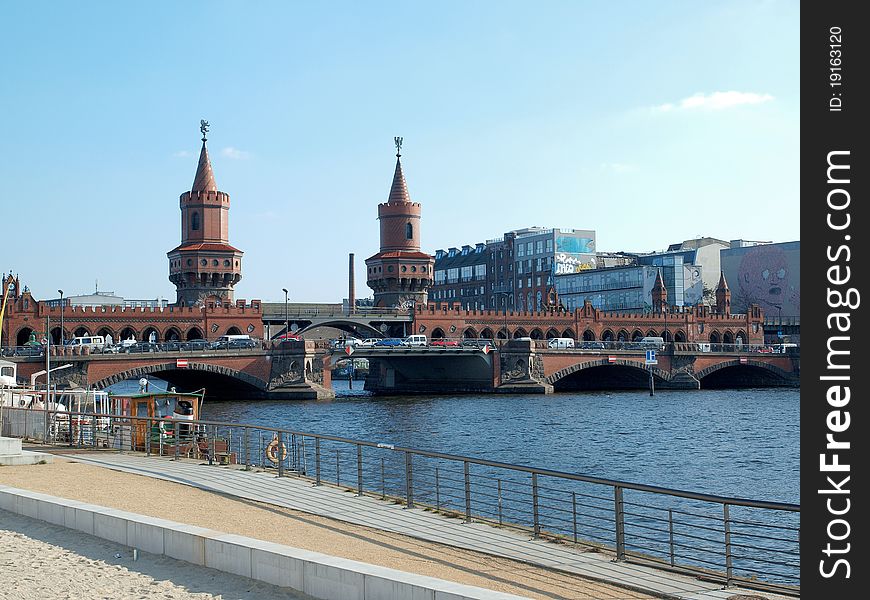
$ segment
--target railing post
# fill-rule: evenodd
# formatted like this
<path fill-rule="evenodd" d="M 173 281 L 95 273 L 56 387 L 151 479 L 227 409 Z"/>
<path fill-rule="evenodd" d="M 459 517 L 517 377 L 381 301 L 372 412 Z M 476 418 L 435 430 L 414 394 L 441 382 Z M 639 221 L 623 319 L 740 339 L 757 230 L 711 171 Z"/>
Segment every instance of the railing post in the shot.
<path fill-rule="evenodd" d="M 470 466 L 468 461 L 463 461 L 464 467 L 464 482 L 465 504 L 465 511 L 466 515 L 465 522 L 470 524 L 471 520 L 471 495 L 470 472 Z"/>
<path fill-rule="evenodd" d="M 95 450 L 97 448 L 96 435 L 97 430 L 96 427 L 96 423 L 97 417 L 93 417 L 91 423 L 92 442 L 92 446 Z"/>
<path fill-rule="evenodd" d="M 216 426 L 212 426 L 207 429 L 208 451 L 208 464 L 213 466 L 214 462 L 214 455 L 216 428 Z"/>
<path fill-rule="evenodd" d="M 336 448 L 336 485 L 340 487 L 340 450 Z"/>
<path fill-rule="evenodd" d="M 674 536 L 673 517 L 673 513 L 672 509 L 668 509 L 669 538 L 669 546 L 670 550 L 669 554 L 670 558 L 670 565 L 673 566 L 675 565 L 675 553 Z"/>
<path fill-rule="evenodd" d="M 147 421 L 146 431 L 147 431 L 145 442 L 145 448 L 146 456 L 150 457 L 151 453 L 151 431 L 152 425 L 150 416 Z M 162 447 L 161 449 L 161 456 L 162 454 Z"/>
<path fill-rule="evenodd" d="M 729 504 L 723 504 L 724 529 L 725 537 L 725 548 L 726 570 L 726 587 L 730 587 L 732 582 L 733 574 L 733 570 L 731 548 L 731 532 L 729 508 Z"/>
<path fill-rule="evenodd" d="M 573 533 L 573 540 L 576 545 L 578 540 L 577 525 L 577 515 L 576 492 L 572 492 L 572 511 Z"/>
<path fill-rule="evenodd" d="M 284 456 L 283 458 L 284 450 L 284 440 L 283 431 L 279 431 L 277 437 L 276 458 L 278 462 L 278 478 L 283 477 L 284 473 Z"/>
<path fill-rule="evenodd" d="M 497 481 L 497 492 L 498 514 L 498 519 L 499 525 L 503 525 L 503 511 L 502 488 L 502 483 L 499 478 Z"/>
<path fill-rule="evenodd" d="M 435 483 L 436 505 L 436 512 L 440 512 L 440 489 L 439 468 L 435 466 Z"/>
<path fill-rule="evenodd" d="M 243 430 L 244 441 L 243 442 L 243 451 L 245 458 L 245 471 L 251 471 L 251 465 L 249 449 L 249 431 L 248 427 L 244 427 Z"/>
<path fill-rule="evenodd" d="M 614 493 L 615 526 L 617 555 L 616 560 L 620 561 L 625 559 L 625 544 L 624 521 L 623 489 L 619 486 L 614 486 Z"/>
<path fill-rule="evenodd" d="M 384 457 L 381 457 L 381 472 L 382 494 L 382 500 L 386 500 L 385 485 L 385 461 Z"/>
<path fill-rule="evenodd" d="M 358 489 L 357 492 L 357 496 L 363 496 L 363 473 L 362 450 L 362 445 L 357 443 L 357 485 Z"/>
<path fill-rule="evenodd" d="M 412 455 L 406 451 L 405 456 L 406 484 L 406 508 L 414 508 L 413 497 L 413 478 Z"/>
<path fill-rule="evenodd" d="M 537 479 L 537 473 L 532 473 L 532 491 L 533 513 L 533 529 L 535 538 L 539 537 L 540 533 L 539 510 L 538 484 Z"/>
<path fill-rule="evenodd" d="M 315 441 L 315 483 L 316 487 L 321 485 L 321 459 L 320 442 L 320 438 L 316 436 Z"/>
<path fill-rule="evenodd" d="M 175 425 L 175 441 L 173 449 L 173 459 L 177 461 L 180 457 L 180 447 L 178 433 L 180 428 L 177 422 Z M 161 438 L 161 457 L 163 453 L 162 442 L 162 435 Z"/>

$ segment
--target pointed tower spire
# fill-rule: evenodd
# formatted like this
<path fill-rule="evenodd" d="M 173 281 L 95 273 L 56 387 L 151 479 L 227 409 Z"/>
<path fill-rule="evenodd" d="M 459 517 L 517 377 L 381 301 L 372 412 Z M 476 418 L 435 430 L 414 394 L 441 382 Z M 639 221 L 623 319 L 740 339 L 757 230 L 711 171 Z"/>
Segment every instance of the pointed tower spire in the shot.
<path fill-rule="evenodd" d="M 661 271 L 661 269 L 657 269 L 656 279 L 651 290 L 651 296 L 653 311 L 657 313 L 662 312 L 667 302 L 667 290 L 665 287 Z"/>
<path fill-rule="evenodd" d="M 403 172 L 401 162 L 401 149 L 403 137 L 395 137 L 394 142 L 397 148 L 397 161 L 389 196 L 388 203 L 407 202 L 411 202 L 405 178 Z"/>
<path fill-rule="evenodd" d="M 721 314 L 729 315 L 730 311 L 731 293 L 724 275 L 724 271 L 720 271 L 720 279 L 716 291 L 716 305 L 717 311 Z"/>
<path fill-rule="evenodd" d="M 201 120 L 202 144 L 201 152 L 196 174 L 193 185 L 191 189 L 192 192 L 200 192 L 217 191 L 217 188 L 206 145 L 207 137 L 206 135 L 209 129 L 209 124 L 206 120 Z"/>

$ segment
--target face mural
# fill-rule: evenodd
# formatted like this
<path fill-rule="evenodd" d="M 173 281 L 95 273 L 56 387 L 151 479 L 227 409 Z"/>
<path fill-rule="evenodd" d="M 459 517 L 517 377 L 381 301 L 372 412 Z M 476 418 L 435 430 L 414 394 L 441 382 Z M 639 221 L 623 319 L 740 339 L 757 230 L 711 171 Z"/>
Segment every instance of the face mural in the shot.
<path fill-rule="evenodd" d="M 755 247 L 742 257 L 738 270 L 738 281 L 741 304 L 759 304 L 767 315 L 777 315 L 781 309 L 783 314 L 800 314 L 800 294 L 798 265 L 779 247 L 770 245 Z"/>

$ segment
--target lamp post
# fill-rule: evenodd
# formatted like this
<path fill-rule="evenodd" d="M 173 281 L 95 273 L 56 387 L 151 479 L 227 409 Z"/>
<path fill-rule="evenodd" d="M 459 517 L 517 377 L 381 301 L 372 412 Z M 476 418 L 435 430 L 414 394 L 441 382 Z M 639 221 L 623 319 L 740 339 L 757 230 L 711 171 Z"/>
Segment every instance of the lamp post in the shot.
<path fill-rule="evenodd" d="M 289 333 L 289 312 L 288 307 L 289 293 L 286 288 L 282 288 L 285 295 L 285 329 L 284 340 L 287 340 Z"/>
<path fill-rule="evenodd" d="M 507 321 L 507 296 L 512 295 L 512 292 L 504 291 L 497 291 L 496 293 L 504 297 L 504 328 L 505 344 L 509 338 L 509 335 Z"/>
<path fill-rule="evenodd" d="M 61 315 L 60 322 L 60 344 L 62 348 L 64 345 L 64 311 L 63 290 L 58 289 L 58 293 L 60 294 Z"/>

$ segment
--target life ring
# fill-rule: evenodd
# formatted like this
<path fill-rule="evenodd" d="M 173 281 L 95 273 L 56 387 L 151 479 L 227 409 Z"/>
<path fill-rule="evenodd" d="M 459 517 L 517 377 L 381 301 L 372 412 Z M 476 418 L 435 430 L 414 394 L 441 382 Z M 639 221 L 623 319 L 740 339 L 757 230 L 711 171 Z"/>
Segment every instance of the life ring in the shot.
<path fill-rule="evenodd" d="M 286 446 L 284 443 L 279 443 L 278 437 L 276 435 L 266 448 L 266 456 L 271 463 L 278 464 L 278 459 L 279 447 L 280 445 L 281 459 L 282 461 L 286 459 L 288 454 Z"/>

